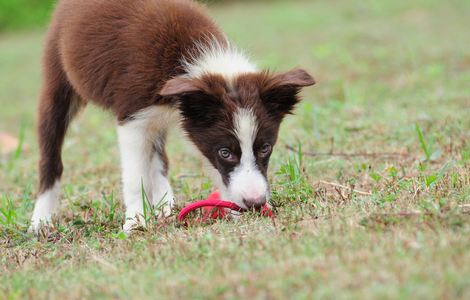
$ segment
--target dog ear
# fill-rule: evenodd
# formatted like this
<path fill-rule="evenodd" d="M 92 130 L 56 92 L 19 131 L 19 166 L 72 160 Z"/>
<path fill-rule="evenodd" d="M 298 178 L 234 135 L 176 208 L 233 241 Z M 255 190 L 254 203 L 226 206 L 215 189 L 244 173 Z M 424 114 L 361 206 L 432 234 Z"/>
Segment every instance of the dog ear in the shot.
<path fill-rule="evenodd" d="M 302 87 L 314 85 L 316 81 L 305 70 L 299 69 L 294 69 L 287 72 L 272 76 L 271 78 L 266 81 L 260 92 L 260 96 L 264 104 L 270 113 L 275 117 L 283 118 L 286 114 L 290 114 L 300 99 L 298 95 Z"/>
<path fill-rule="evenodd" d="M 308 74 L 305 70 L 301 69 L 294 69 L 287 72 L 274 76 L 273 80 L 279 85 L 298 87 L 304 87 L 313 85 L 316 83 L 312 76 Z"/>
<path fill-rule="evenodd" d="M 181 96 L 185 94 L 197 92 L 201 92 L 202 90 L 200 83 L 198 80 L 181 77 L 176 77 L 167 81 L 161 89 L 158 94 L 163 97 L 176 97 Z"/>

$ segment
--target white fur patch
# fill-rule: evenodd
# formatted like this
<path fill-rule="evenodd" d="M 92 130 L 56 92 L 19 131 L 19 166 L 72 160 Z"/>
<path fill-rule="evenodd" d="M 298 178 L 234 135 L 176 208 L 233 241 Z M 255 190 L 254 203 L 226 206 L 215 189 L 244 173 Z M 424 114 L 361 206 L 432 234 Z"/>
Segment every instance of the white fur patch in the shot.
<path fill-rule="evenodd" d="M 50 222 L 52 216 L 56 211 L 59 205 L 60 187 L 60 182 L 57 180 L 51 188 L 40 194 L 36 201 L 33 213 L 31 220 L 30 232 L 37 233 L 42 225 L 44 225 Z"/>
<path fill-rule="evenodd" d="M 166 177 L 163 173 L 163 162 L 159 156 L 155 151 L 155 147 L 164 147 L 164 145 L 158 144 L 161 136 L 166 134 L 166 130 L 170 124 L 178 119 L 178 114 L 174 109 L 164 106 L 155 106 L 139 112 L 133 116 L 133 120 L 128 122 L 123 125 L 118 126 L 118 133 L 121 161 L 124 200 L 126 208 L 126 222 L 122 228 L 126 231 L 130 231 L 134 227 L 138 225 L 145 225 L 142 218 L 143 212 L 142 185 L 149 202 L 153 205 L 166 202 L 166 206 L 163 209 L 165 214 L 168 214 L 174 202 L 173 192 Z"/>
<path fill-rule="evenodd" d="M 256 118 L 252 111 L 247 109 L 240 109 L 234 116 L 234 126 L 235 134 L 240 144 L 242 154 L 241 155 L 240 163 L 233 171 L 230 175 L 229 184 L 226 191 L 228 199 L 238 204 L 239 206 L 244 207 L 243 199 L 256 199 L 268 196 L 268 185 L 266 179 L 257 167 L 255 155 L 253 151 L 253 146 L 258 130 L 258 126 Z"/>
<path fill-rule="evenodd" d="M 257 71 L 257 69 L 241 52 L 231 45 L 226 46 L 222 45 L 214 39 L 211 39 L 210 46 L 196 45 L 196 50 L 192 57 L 183 61 L 183 65 L 187 74 L 186 76 L 192 78 L 198 78 L 206 74 L 219 74 L 225 77 L 230 82 L 231 79 L 240 74 L 247 73 L 253 73 Z"/>

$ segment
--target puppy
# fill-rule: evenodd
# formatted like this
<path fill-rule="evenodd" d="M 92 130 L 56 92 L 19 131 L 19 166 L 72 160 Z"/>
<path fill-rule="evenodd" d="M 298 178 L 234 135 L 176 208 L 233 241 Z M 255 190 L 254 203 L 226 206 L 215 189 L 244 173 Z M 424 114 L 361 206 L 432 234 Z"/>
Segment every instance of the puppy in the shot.
<path fill-rule="evenodd" d="M 59 203 L 60 183 L 62 172 L 61 150 L 68 125 L 80 109 L 90 102 L 109 110 L 116 116 L 122 170 L 123 194 L 126 210 L 126 220 L 122 229 L 127 232 L 143 224 L 142 186 L 152 205 L 166 203 L 160 213 L 168 215 L 174 202 L 174 195 L 168 179 L 168 162 L 165 146 L 167 128 L 179 124 L 206 161 L 211 176 L 223 199 L 227 199 L 246 209 L 261 208 L 269 199 L 269 188 L 267 174 L 269 159 L 277 139 L 280 123 L 299 101 L 298 93 L 302 87 L 313 85 L 315 80 L 304 70 L 296 69 L 280 74 L 275 74 L 259 69 L 232 45 L 199 4 L 188 0 L 61 0 L 58 4 L 48 31 L 43 62 L 43 83 L 39 106 L 38 129 L 40 154 L 39 173 L 39 192 L 31 222 L 31 231 L 37 232 L 42 224 L 49 222 Z"/>

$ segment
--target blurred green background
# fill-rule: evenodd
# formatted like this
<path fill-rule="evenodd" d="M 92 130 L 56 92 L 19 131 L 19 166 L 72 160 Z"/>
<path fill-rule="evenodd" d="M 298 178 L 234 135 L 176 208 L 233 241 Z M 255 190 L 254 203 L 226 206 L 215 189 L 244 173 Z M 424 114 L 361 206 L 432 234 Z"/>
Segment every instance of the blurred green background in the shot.
<path fill-rule="evenodd" d="M 26 29 L 44 25 L 47 21 L 56 0 L 0 0 L 0 31 L 3 31 L 17 29 Z"/>
<path fill-rule="evenodd" d="M 0 0 L 0 31 L 6 31 L 22 29 L 23 30 L 45 25 L 49 18 L 51 11 L 57 0 Z M 209 3 L 229 2 L 232 0 L 207 0 L 199 2 Z M 265 2 L 271 2 L 270 0 Z"/>

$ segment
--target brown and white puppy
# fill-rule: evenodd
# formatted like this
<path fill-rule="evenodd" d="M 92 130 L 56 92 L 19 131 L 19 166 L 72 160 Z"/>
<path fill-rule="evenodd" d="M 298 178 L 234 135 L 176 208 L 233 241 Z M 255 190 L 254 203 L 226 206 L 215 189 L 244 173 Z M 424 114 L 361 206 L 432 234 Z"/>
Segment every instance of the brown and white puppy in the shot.
<path fill-rule="evenodd" d="M 142 222 L 143 207 L 141 185 L 154 206 L 165 201 L 163 213 L 168 214 L 174 202 L 173 192 L 167 179 L 168 163 L 165 147 L 166 132 L 174 119 L 180 125 L 206 160 L 215 184 L 224 199 L 228 199 L 245 208 L 260 208 L 270 198 L 267 177 L 268 162 L 277 138 L 279 126 L 285 115 L 291 112 L 297 102 L 300 88 L 314 84 L 313 78 L 300 68 L 281 74 L 273 74 L 259 69 L 229 43 L 225 36 L 197 3 L 186 0 L 62 0 L 58 3 L 47 37 L 44 59 L 44 79 L 39 108 L 40 183 L 38 197 L 32 218 L 31 230 L 37 232 L 41 224 L 49 222 L 59 203 L 59 183 L 62 172 L 61 150 L 67 127 L 80 108 L 90 101 L 114 113 L 116 117 L 122 168 L 123 191 L 126 210 L 126 221 L 122 229 L 129 231 Z"/>

